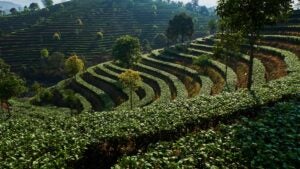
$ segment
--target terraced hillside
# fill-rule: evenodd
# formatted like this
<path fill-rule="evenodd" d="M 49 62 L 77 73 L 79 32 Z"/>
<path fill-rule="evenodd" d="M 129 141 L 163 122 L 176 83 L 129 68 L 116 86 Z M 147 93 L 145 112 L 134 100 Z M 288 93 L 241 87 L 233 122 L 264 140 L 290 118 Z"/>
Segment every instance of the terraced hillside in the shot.
<path fill-rule="evenodd" d="M 225 92 L 233 92 L 239 89 L 246 88 L 248 80 L 249 58 L 247 45 L 242 46 L 241 53 L 225 53 L 231 56 L 227 66 L 224 58 L 219 58 L 211 57 L 208 64 L 204 65 L 197 65 L 193 61 L 204 54 L 212 55 L 212 51 L 216 40 L 213 35 L 208 37 L 197 39 L 187 44 L 182 44 L 163 49 L 155 50 L 150 54 L 143 55 L 141 61 L 134 66 L 134 70 L 140 71 L 143 81 L 143 85 L 134 95 L 134 103 L 136 107 L 141 107 L 163 103 L 167 103 L 175 99 L 180 100 L 195 97 L 201 95 L 216 95 Z M 64 81 L 64 85 L 59 84 L 60 91 L 68 90 L 83 96 L 82 105 L 84 111 L 89 111 L 93 110 L 98 111 L 116 109 L 123 109 L 129 106 L 129 91 L 120 85 L 118 79 L 118 75 L 126 70 L 112 61 L 108 61 L 92 67 L 88 68 L 86 72 L 79 74 L 75 78 Z M 288 35 L 284 32 L 280 31 L 274 34 L 267 31 L 271 28 L 267 28 L 255 53 L 253 79 L 254 83 L 254 87 L 260 87 L 273 80 L 279 79 L 295 71 L 295 65 L 298 61 L 299 57 L 298 49 L 300 44 L 300 37 Z M 284 25 L 279 25 L 272 28 L 272 32 L 283 29 Z M 295 21 L 290 19 L 285 25 L 290 33 L 290 23 Z M 297 10 L 291 19 L 299 15 Z M 227 78 L 225 75 L 227 70 Z"/>
<path fill-rule="evenodd" d="M 171 3 L 148 0 L 140 0 L 132 1 L 126 0 L 115 3 L 114 1 L 106 0 L 89 0 L 85 1 L 74 1 L 56 5 L 47 9 L 43 9 L 39 11 L 20 14 L 16 16 L 8 16 L 0 17 L 0 28 L 5 34 L 0 39 L 0 57 L 13 66 L 13 70 L 19 70 L 27 67 L 39 68 L 40 52 L 43 48 L 49 49 L 50 53 L 57 52 L 61 52 L 67 55 L 75 52 L 86 59 L 90 65 L 106 60 L 110 54 L 110 50 L 114 42 L 119 36 L 127 34 L 133 35 L 139 37 L 142 42 L 146 40 L 151 43 L 156 34 L 165 32 L 169 20 L 177 13 L 186 10 L 182 7 L 178 7 L 175 3 Z M 196 36 L 201 35 L 198 28 L 205 27 L 210 17 L 195 15 L 195 20 L 197 21 Z M 59 40 L 55 40 L 53 36 L 56 32 L 60 36 Z M 96 35 L 101 32 L 103 34 L 103 38 Z"/>
<path fill-rule="evenodd" d="M 248 64 L 248 45 L 243 45 L 240 53 L 224 53 L 233 56 L 228 64 L 227 81 L 225 77 L 226 62 L 221 58 L 214 58 L 211 54 L 214 43 L 217 39 L 212 36 L 195 40 L 187 44 L 181 44 L 168 48 L 154 51 L 150 54 L 144 55 L 140 63 L 135 65 L 134 69 L 140 71 L 143 79 L 143 86 L 134 94 L 135 106 L 141 107 L 130 110 L 126 110 L 128 102 L 128 91 L 120 86 L 117 81 L 117 75 L 126 69 L 113 62 L 106 62 L 90 67 L 87 71 L 60 83 L 49 90 L 54 89 L 64 97 L 64 91 L 75 91 L 76 96 L 82 105 L 83 112 L 74 116 L 68 109 L 48 107 L 36 107 L 23 102 L 11 100 L 14 108 L 11 119 L 0 121 L 0 168 L 71 168 L 80 169 L 87 168 L 92 169 L 101 168 L 105 169 L 114 168 L 220 168 L 287 168 L 296 169 L 299 165 L 299 122 L 300 78 L 299 31 L 290 29 L 290 24 L 297 25 L 296 21 L 300 19 L 298 10 L 287 23 L 265 29 L 264 35 L 256 47 L 254 71 L 254 85 L 251 91 L 241 90 L 246 87 Z M 193 63 L 193 59 L 200 57 L 203 53 L 211 55 L 210 61 L 206 66 L 200 66 Z M 112 111 L 101 110 L 117 109 Z"/>

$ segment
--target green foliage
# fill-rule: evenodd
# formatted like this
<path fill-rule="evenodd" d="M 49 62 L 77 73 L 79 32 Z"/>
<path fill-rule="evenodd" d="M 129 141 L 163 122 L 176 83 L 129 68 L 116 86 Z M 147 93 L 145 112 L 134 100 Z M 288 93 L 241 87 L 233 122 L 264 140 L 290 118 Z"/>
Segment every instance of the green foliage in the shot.
<path fill-rule="evenodd" d="M 215 19 L 212 19 L 208 22 L 208 26 L 210 34 L 212 34 L 216 33 L 217 29 L 217 21 Z"/>
<path fill-rule="evenodd" d="M 16 15 L 18 12 L 16 8 L 12 8 L 11 7 L 10 12 L 12 15 Z"/>
<path fill-rule="evenodd" d="M 49 7 L 53 5 L 53 0 L 42 0 L 43 5 L 48 8 Z"/>
<path fill-rule="evenodd" d="M 204 66 L 204 67 L 213 64 L 210 62 L 211 56 L 207 55 L 208 54 L 204 54 L 200 56 L 194 59 L 193 58 L 193 63 L 200 66 Z"/>
<path fill-rule="evenodd" d="M 45 48 L 40 51 L 41 56 L 43 59 L 47 59 L 49 55 L 49 53 L 48 49 Z"/>
<path fill-rule="evenodd" d="M 29 9 L 32 11 L 35 11 L 40 9 L 39 5 L 37 4 L 39 3 L 32 3 L 29 5 Z"/>
<path fill-rule="evenodd" d="M 55 32 L 53 35 L 53 39 L 59 41 L 57 40 L 61 40 L 61 36 L 60 32 Z"/>
<path fill-rule="evenodd" d="M 211 129 L 207 131 L 201 131 L 182 138 L 174 142 L 161 142 L 151 146 L 145 154 L 141 153 L 135 156 L 127 156 L 122 158 L 114 168 L 174 168 L 195 168 L 199 167 L 204 168 L 292 168 L 297 168 L 297 159 L 300 157 L 298 151 L 299 144 L 297 139 L 299 130 L 297 126 L 300 119 L 299 113 L 299 102 L 295 102 L 291 101 L 290 103 L 280 103 L 273 107 L 264 108 L 264 110 L 259 112 L 259 117 L 255 120 L 246 118 L 242 118 L 241 123 L 229 126 L 221 125 L 215 130 Z"/>
<path fill-rule="evenodd" d="M 140 44 L 139 39 L 129 36 L 128 34 L 117 39 L 113 47 L 113 49 L 112 54 L 115 60 L 120 62 L 120 63 L 126 67 L 132 67 L 133 64 L 139 61 L 139 60 L 141 56 L 141 48 Z"/>
<path fill-rule="evenodd" d="M 130 97 L 131 107 L 130 107 L 132 110 L 133 106 L 133 98 L 132 93 L 138 89 L 141 85 L 142 84 L 142 80 L 140 76 L 139 72 L 138 72 L 130 69 L 120 74 L 119 77 L 120 82 L 122 83 L 125 88 L 129 88 L 130 92 Z"/>
<path fill-rule="evenodd" d="M 226 25 L 231 31 L 226 33 L 241 32 L 244 37 L 248 39 L 250 46 L 250 57 L 248 77 L 248 82 L 247 86 L 249 90 L 251 90 L 252 84 L 253 69 L 254 51 L 254 46 L 264 26 L 270 24 L 274 24 L 286 17 L 291 12 L 292 8 L 292 0 L 265 0 L 247 1 L 225 0 L 221 0 L 218 2 L 217 13 L 226 24 Z"/>
<path fill-rule="evenodd" d="M 177 15 L 175 15 L 173 19 L 169 21 L 169 25 L 167 30 L 166 32 L 168 39 L 173 40 L 171 41 L 177 40 L 180 35 L 182 44 L 185 38 L 186 37 L 191 38 L 194 32 L 194 25 L 192 17 L 189 16 L 185 13 L 181 13 Z"/>
<path fill-rule="evenodd" d="M 103 40 L 104 36 L 102 32 L 97 32 L 96 34 L 97 40 Z"/>
<path fill-rule="evenodd" d="M 11 72 L 10 73 L 10 69 L 8 65 L 7 66 L 1 58 L 0 61 L 0 102 L 2 107 L 2 103 L 5 103 L 8 107 L 8 111 L 10 114 L 10 107 L 8 101 L 10 99 L 13 97 L 16 97 L 20 95 L 26 91 L 25 81 L 15 74 Z"/>
<path fill-rule="evenodd" d="M 161 33 L 157 34 L 156 34 L 152 41 L 152 43 L 155 48 L 159 48 L 164 47 L 167 45 L 168 41 L 168 40 L 165 34 Z"/>
<path fill-rule="evenodd" d="M 84 69 L 84 64 L 83 60 L 82 60 L 76 55 L 74 55 L 70 57 L 65 61 L 65 70 L 68 75 L 73 76 L 80 72 L 82 72 Z"/>
<path fill-rule="evenodd" d="M 150 42 L 146 39 L 145 38 L 142 42 L 142 47 L 143 51 L 149 53 L 147 52 L 151 52 L 152 48 Z"/>

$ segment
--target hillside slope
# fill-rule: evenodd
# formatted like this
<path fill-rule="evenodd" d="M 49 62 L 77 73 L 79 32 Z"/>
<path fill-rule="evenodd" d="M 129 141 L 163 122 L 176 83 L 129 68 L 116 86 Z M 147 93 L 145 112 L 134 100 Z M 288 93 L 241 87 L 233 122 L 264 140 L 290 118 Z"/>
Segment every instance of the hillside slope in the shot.
<path fill-rule="evenodd" d="M 143 82 L 141 87 L 135 94 L 135 106 L 138 107 L 150 106 L 169 102 L 176 99 L 183 100 L 201 95 L 216 95 L 225 92 L 233 92 L 247 87 L 250 56 L 248 54 L 249 49 L 247 45 L 242 45 L 240 53 L 232 53 L 224 51 L 224 53 L 230 56 L 227 63 L 223 57 L 214 57 L 213 53 L 214 43 L 217 39 L 213 35 L 205 38 L 199 38 L 187 44 L 180 44 L 163 49 L 158 50 L 154 50 L 149 54 L 143 55 L 141 61 L 132 68 L 133 69 L 140 72 Z M 128 107 L 129 98 L 128 90 L 121 87 L 117 76 L 126 69 L 111 60 L 89 68 L 84 72 L 76 75 L 76 77 L 68 79 L 62 82 L 50 89 L 54 94 L 63 96 L 66 91 L 79 95 L 77 102 L 83 103 L 80 110 L 89 111 L 98 111 L 114 109 L 123 109 Z M 299 18 L 299 11 L 296 11 L 286 23 L 271 27 L 266 28 L 255 53 L 253 77 L 253 86 L 258 87 L 262 86 L 271 81 L 287 76 L 292 72 L 296 70 L 298 65 L 300 40 L 298 27 L 290 24 L 295 24 L 294 20 Z M 211 56 L 208 64 L 204 65 L 195 64 L 194 60 L 204 54 Z M 43 99 L 38 95 L 33 99 L 33 103 L 39 104 L 43 104 Z M 53 104 L 59 97 L 54 97 L 49 103 Z"/>
<path fill-rule="evenodd" d="M 148 40 L 151 43 L 155 35 L 159 33 L 164 33 L 169 20 L 177 13 L 186 10 L 174 3 L 170 3 L 148 0 L 141 0 L 131 1 L 127 0 L 115 2 L 108 0 L 89 0 L 87 1 L 74 1 L 56 5 L 47 9 L 43 9 L 36 12 L 24 13 L 17 16 L 10 16 L 0 17 L 0 28 L 5 34 L 0 39 L 0 57 L 13 66 L 13 70 L 23 70 L 30 67 L 39 69 L 40 61 L 40 50 L 46 48 L 51 52 L 61 52 L 68 55 L 74 52 L 83 57 L 90 63 L 97 63 L 107 59 L 114 41 L 120 36 L 126 34 L 137 36 L 142 41 Z M 199 28 L 203 28 L 210 17 L 204 16 L 198 16 L 194 19 L 197 20 L 196 36 L 199 36 Z M 103 39 L 96 38 L 98 32 L 104 33 Z M 52 36 L 56 33 L 60 35 L 60 40 L 55 40 Z"/>

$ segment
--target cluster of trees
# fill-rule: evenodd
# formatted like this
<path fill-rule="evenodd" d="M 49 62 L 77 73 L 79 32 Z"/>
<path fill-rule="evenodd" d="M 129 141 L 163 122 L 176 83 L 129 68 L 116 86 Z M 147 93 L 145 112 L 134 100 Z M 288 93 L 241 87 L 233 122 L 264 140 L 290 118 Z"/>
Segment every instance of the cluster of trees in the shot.
<path fill-rule="evenodd" d="M 28 6 L 24 6 L 24 7 L 23 11 L 26 12 L 32 11 L 36 11 L 40 9 L 40 7 L 38 3 L 32 2 L 34 3 L 32 3 Z M 42 0 L 43 5 L 47 8 L 53 5 L 53 0 Z M 14 15 L 19 14 L 17 13 L 22 11 L 19 11 L 15 8 L 11 8 L 10 11 L 11 14 Z"/>
<path fill-rule="evenodd" d="M 210 12 L 206 6 L 200 6 L 199 4 L 199 0 L 191 0 L 191 2 L 188 2 L 185 6 L 186 9 L 190 11 L 195 12 L 197 14 L 204 16 L 209 16 L 210 14 Z"/>
<path fill-rule="evenodd" d="M 11 104 L 9 103 L 9 99 L 13 98 L 11 97 L 16 97 L 20 95 L 26 91 L 27 89 L 25 83 L 25 81 L 15 74 L 10 71 L 10 66 L 5 63 L 1 58 L 0 61 L 0 110 L 3 111 L 7 111 L 9 114 L 8 119 L 11 115 L 11 111 L 10 110 Z"/>

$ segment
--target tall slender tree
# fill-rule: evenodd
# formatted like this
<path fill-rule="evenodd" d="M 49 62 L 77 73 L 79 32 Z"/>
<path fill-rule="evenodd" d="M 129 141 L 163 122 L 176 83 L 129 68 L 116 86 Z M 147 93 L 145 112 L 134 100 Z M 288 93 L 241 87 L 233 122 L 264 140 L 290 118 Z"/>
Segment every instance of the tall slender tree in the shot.
<path fill-rule="evenodd" d="M 236 31 L 236 32 L 241 31 L 244 37 L 247 39 L 250 46 L 250 57 L 249 66 L 248 81 L 247 88 L 251 91 L 253 71 L 253 66 L 255 47 L 257 41 L 260 36 L 262 28 L 266 25 L 272 24 L 276 23 L 287 16 L 292 10 L 292 4 L 293 0 L 240 0 L 219 0 L 218 3 L 217 10 L 216 10 L 221 19 L 224 19 L 227 23 L 231 30 Z"/>

